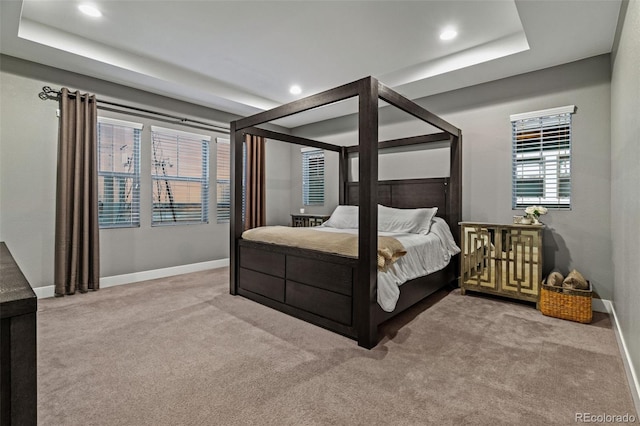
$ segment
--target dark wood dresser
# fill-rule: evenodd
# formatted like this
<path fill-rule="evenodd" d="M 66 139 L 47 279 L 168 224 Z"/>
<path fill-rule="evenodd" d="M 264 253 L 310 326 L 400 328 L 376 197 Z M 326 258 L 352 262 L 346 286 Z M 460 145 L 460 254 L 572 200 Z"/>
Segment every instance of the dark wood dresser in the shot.
<path fill-rule="evenodd" d="M 36 330 L 36 321 L 37 299 L 31 287 L 15 262 L 5 243 L 0 242 L 0 318 L 1 324 L 0 337 L 1 341 L 0 350 L 0 409 L 0 425 L 36 425 L 37 421 Z"/>

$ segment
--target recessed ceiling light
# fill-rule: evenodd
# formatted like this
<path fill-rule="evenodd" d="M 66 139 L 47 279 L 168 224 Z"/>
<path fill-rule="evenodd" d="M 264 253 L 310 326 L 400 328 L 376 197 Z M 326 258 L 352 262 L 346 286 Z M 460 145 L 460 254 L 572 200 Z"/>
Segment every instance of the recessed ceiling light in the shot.
<path fill-rule="evenodd" d="M 292 85 L 289 90 L 291 94 L 292 94 L 296 95 L 301 93 L 302 91 L 301 87 L 298 85 Z"/>
<path fill-rule="evenodd" d="M 93 17 L 101 17 L 102 13 L 94 6 L 86 4 L 82 4 L 78 6 L 79 10 L 86 15 Z"/>
<path fill-rule="evenodd" d="M 440 35 L 440 39 L 446 41 L 454 39 L 457 35 L 457 31 L 453 29 L 449 28 L 450 29 L 445 29 Z"/>

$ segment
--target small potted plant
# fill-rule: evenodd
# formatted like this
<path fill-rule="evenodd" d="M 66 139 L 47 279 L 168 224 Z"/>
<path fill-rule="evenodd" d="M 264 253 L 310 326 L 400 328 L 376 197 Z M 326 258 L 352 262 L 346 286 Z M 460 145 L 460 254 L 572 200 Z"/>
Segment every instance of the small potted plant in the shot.
<path fill-rule="evenodd" d="M 546 207 L 541 206 L 537 206 L 533 205 L 535 206 L 530 206 L 525 209 L 525 214 L 526 212 L 527 217 L 531 219 L 533 224 L 535 225 L 539 225 L 540 224 L 539 217 L 542 215 L 546 214 L 548 210 Z"/>

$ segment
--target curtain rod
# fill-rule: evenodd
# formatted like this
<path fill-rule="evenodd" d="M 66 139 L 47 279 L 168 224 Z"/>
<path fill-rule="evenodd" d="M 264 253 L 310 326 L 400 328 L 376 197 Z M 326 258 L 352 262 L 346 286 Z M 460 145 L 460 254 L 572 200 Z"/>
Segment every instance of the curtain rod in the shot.
<path fill-rule="evenodd" d="M 128 105 L 101 100 L 96 99 L 98 108 L 109 111 L 124 113 L 135 116 L 155 119 L 161 121 L 177 124 L 181 124 L 186 126 L 203 130 L 212 130 L 217 132 L 229 134 L 229 128 L 222 125 L 203 122 L 160 112 L 136 107 Z M 61 95 L 60 91 L 55 90 L 48 86 L 44 86 L 38 96 L 43 100 L 59 100 Z M 75 93 L 70 92 L 69 96 L 76 96 Z M 102 106 L 100 104 L 112 105 L 112 107 Z M 125 111 L 116 108 L 126 109 Z M 135 113 L 130 111 L 138 111 Z"/>

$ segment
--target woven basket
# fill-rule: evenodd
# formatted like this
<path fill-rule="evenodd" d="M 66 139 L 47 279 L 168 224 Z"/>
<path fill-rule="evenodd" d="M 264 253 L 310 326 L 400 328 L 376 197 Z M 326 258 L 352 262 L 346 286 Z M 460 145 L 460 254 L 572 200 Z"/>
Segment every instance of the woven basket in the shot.
<path fill-rule="evenodd" d="M 590 323 L 592 320 L 592 294 L 591 283 L 588 290 L 567 289 L 548 285 L 543 280 L 541 289 L 539 307 L 543 315 L 584 323 Z"/>

